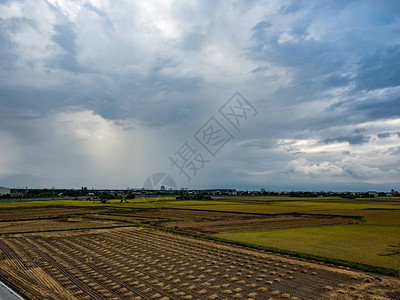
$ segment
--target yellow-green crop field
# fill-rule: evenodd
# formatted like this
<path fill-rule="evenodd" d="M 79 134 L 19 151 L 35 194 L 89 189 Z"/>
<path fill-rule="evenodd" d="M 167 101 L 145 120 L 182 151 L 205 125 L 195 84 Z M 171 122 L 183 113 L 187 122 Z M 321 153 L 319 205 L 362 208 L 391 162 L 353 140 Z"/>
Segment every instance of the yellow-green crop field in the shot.
<path fill-rule="evenodd" d="M 231 240 L 257 245 L 282 249 L 319 256 L 360 263 L 370 265 L 400 270 L 400 260 L 399 256 L 400 248 L 400 227 L 396 226 L 385 226 L 360 224 L 356 225 L 327 226 L 304 228 L 286 229 L 282 229 L 254 232 L 245 232 L 216 234 L 215 236 Z"/>
<path fill-rule="evenodd" d="M 103 204 L 98 200 L 55 200 L 43 201 L 21 202 L 8 202 L 0 203 L 0 209 L 15 208 L 30 208 L 52 206 L 62 206 L 67 207 L 71 206 L 86 207 L 120 207 L 143 208 L 157 208 L 180 207 L 188 208 L 200 206 L 206 204 L 207 206 L 222 205 L 226 206 L 231 204 L 235 205 L 236 203 L 209 200 L 211 201 L 197 200 L 175 200 L 175 197 L 151 197 L 145 198 L 139 197 L 135 199 L 131 199 L 126 202 L 122 202 L 118 199 L 109 200 L 107 204 Z"/>
<path fill-rule="evenodd" d="M 203 201 L 198 205 L 191 203 L 187 206 L 183 203 L 174 203 L 175 207 L 194 209 L 267 214 L 301 213 L 358 216 L 364 217 L 364 223 L 355 225 L 326 226 L 288 229 L 274 229 L 262 231 L 223 233 L 213 235 L 217 237 L 260 246 L 275 248 L 324 257 L 393 269 L 400 270 L 400 198 L 355 199 L 351 200 L 336 197 L 328 198 L 301 198 L 279 197 L 221 197 L 214 198 L 212 202 Z M 216 203 L 218 199 L 221 203 Z"/>
<path fill-rule="evenodd" d="M 362 216 L 364 217 L 364 223 L 355 225 L 325 226 L 304 228 L 282 229 L 274 229 L 263 231 L 241 232 L 216 234 L 217 237 L 250 244 L 275 248 L 319 256 L 354 262 L 393 269 L 400 270 L 400 201 L 391 198 L 350 200 L 336 199 L 289 199 L 278 199 L 274 198 L 263 204 L 259 202 L 252 204 L 250 200 L 245 203 L 236 203 L 236 205 L 214 205 L 210 206 L 204 205 L 190 208 L 254 213 L 273 214 L 298 212 L 303 213 Z"/>

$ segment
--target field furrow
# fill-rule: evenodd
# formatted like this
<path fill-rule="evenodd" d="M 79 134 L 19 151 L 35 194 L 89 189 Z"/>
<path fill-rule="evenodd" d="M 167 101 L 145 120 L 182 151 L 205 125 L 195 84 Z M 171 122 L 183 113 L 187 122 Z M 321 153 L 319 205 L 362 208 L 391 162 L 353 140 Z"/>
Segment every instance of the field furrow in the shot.
<path fill-rule="evenodd" d="M 51 290 L 60 299 L 246 299 L 312 299 L 351 298 L 362 297 L 369 300 L 378 295 L 382 299 L 396 299 L 400 285 L 396 278 L 384 277 L 377 278 L 371 274 L 332 267 L 321 264 L 274 254 L 242 248 L 212 241 L 194 238 L 142 227 L 128 228 L 98 229 L 70 232 L 58 232 L 22 234 L 0 238 L 0 248 L 6 257 L 0 264 L 5 279 L 16 277 L 20 278 L 14 282 L 29 298 L 38 299 L 49 296 Z M 26 288 L 24 282 L 35 281 L 36 289 Z"/>

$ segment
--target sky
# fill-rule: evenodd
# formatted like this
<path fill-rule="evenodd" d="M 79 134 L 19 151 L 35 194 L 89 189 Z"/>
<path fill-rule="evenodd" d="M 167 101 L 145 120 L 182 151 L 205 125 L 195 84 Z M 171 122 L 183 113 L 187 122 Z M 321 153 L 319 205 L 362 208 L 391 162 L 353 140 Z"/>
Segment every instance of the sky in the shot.
<path fill-rule="evenodd" d="M 2 0 L 0 7 L 0 186 L 38 188 L 141 188 L 146 182 L 156 186 L 164 182 L 169 186 L 193 188 L 223 188 L 280 190 L 355 191 L 400 189 L 400 3 L 396 1 L 280 1 L 180 1 L 26 0 L 16 1 Z"/>

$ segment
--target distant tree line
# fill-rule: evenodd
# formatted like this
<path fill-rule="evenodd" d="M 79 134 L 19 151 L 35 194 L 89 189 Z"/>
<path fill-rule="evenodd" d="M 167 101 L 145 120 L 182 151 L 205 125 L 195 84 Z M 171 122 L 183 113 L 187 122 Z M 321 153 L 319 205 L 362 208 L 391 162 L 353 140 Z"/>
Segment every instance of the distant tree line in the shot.
<path fill-rule="evenodd" d="M 293 190 L 290 194 L 290 197 L 317 197 L 320 195 L 314 192 L 295 192 Z"/>
<path fill-rule="evenodd" d="M 365 198 L 374 198 L 375 196 L 375 195 L 367 193 L 361 193 L 357 194 L 349 194 L 339 195 L 343 198 L 348 199 Z M 382 197 L 386 196 L 386 193 L 382 192 L 379 192 L 378 195 L 378 197 Z"/>
<path fill-rule="evenodd" d="M 18 192 L 14 192 L 10 194 L 6 194 L 1 196 L 1 198 L 40 198 L 63 197 L 83 197 L 88 195 L 88 191 L 86 190 L 59 189 L 29 189 L 27 190 L 22 190 Z"/>
<path fill-rule="evenodd" d="M 61 198 L 65 197 L 80 198 L 84 197 L 88 199 L 98 199 L 103 200 L 118 199 L 122 198 L 127 199 L 135 199 L 135 195 L 132 190 L 125 193 L 117 192 L 110 192 L 94 191 L 88 190 L 85 186 L 80 189 L 33 189 L 21 190 L 8 194 L 0 195 L 0 199 L 24 199 L 47 198 Z"/>
<path fill-rule="evenodd" d="M 211 196 L 203 194 L 204 193 L 181 193 L 180 195 L 175 198 L 178 200 L 210 200 L 212 199 Z"/>

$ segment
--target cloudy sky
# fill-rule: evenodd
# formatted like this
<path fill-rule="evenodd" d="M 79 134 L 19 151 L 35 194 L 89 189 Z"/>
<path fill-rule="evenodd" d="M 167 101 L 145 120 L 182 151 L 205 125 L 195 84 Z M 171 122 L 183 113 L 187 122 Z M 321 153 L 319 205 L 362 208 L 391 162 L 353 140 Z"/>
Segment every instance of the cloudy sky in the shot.
<path fill-rule="evenodd" d="M 0 186 L 17 187 L 125 188 L 142 186 L 148 176 L 158 172 L 170 173 L 179 187 L 209 188 L 220 187 L 277 190 L 379 190 L 400 189 L 400 5 L 398 1 L 252 1 L 178 1 L 28 0 L 14 1 L 2 0 L 0 8 Z M 226 140 L 218 144 L 218 152 L 212 155 L 195 136 L 212 116 L 225 130 Z M 242 111 L 238 129 L 218 111 L 237 90 L 255 110 Z"/>

